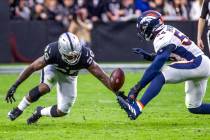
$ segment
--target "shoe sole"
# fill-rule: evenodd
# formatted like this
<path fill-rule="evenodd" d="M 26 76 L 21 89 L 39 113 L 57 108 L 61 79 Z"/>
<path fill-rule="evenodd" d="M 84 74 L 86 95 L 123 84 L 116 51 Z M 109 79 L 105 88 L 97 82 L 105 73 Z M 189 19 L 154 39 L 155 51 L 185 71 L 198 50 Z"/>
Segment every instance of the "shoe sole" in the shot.
<path fill-rule="evenodd" d="M 30 122 L 29 120 L 32 116 L 28 118 L 27 121 L 28 126 L 29 125 L 37 123 L 37 122 L 39 119 L 38 120 L 34 122 Z M 38 106 L 35 111 L 36 113 L 45 107 Z"/>
<path fill-rule="evenodd" d="M 22 113 L 20 114 L 16 117 L 12 117 L 13 115 L 12 116 L 11 112 L 12 111 L 8 112 L 8 118 L 12 121 L 13 121 L 19 117 Z"/>
<path fill-rule="evenodd" d="M 9 120 L 13 121 L 17 118 L 13 118 L 9 113 L 8 116 Z"/>
<path fill-rule="evenodd" d="M 135 120 L 137 118 L 135 114 L 134 113 L 130 111 L 129 106 L 130 106 L 123 98 L 119 96 L 118 99 L 118 103 L 120 104 L 121 108 L 122 108 L 127 112 L 128 116 L 131 120 Z"/>

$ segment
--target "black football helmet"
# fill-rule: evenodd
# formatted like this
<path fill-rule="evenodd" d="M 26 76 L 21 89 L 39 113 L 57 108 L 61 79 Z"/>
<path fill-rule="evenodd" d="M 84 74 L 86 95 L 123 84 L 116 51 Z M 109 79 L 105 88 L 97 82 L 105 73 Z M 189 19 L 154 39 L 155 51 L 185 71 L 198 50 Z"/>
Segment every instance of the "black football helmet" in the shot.
<path fill-rule="evenodd" d="M 153 40 L 155 36 L 160 30 L 157 30 L 160 26 L 164 24 L 162 19 L 162 15 L 158 12 L 153 10 L 149 10 L 145 12 L 139 17 L 138 16 L 137 22 L 137 26 L 136 24 L 137 29 L 137 33 L 139 37 L 143 38 L 148 41 Z"/>

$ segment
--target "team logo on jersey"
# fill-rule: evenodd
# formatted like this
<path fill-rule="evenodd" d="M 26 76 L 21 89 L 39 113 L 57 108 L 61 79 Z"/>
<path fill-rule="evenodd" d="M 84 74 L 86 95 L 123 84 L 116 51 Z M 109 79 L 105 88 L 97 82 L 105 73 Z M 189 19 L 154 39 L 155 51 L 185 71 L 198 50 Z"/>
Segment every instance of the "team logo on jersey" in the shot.
<path fill-rule="evenodd" d="M 45 60 L 49 60 L 49 56 L 47 52 L 45 52 L 44 55 Z"/>
<path fill-rule="evenodd" d="M 165 37 L 160 37 L 159 40 L 163 39 Z"/>

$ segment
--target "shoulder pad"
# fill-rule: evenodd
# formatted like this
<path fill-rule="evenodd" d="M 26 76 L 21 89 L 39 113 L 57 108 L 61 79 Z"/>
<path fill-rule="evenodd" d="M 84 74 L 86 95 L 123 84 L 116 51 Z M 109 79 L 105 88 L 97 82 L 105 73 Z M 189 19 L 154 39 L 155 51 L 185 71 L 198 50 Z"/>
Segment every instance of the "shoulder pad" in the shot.
<path fill-rule="evenodd" d="M 154 40 L 154 42 L 153 43 L 155 52 L 157 53 L 158 51 L 159 50 L 166 46 L 170 44 L 174 44 L 172 43 L 173 33 L 172 32 L 166 31 L 162 30 L 164 31 L 162 31 L 158 34 Z"/>

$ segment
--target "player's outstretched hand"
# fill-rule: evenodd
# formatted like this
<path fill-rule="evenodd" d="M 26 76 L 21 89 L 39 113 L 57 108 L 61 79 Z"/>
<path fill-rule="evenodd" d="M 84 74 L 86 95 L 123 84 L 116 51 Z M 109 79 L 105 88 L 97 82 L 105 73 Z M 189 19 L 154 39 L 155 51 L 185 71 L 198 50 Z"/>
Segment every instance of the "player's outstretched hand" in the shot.
<path fill-rule="evenodd" d="M 6 98 L 5 96 L 5 100 L 7 101 L 8 104 L 10 102 L 11 103 L 16 101 L 14 97 L 14 93 L 15 93 L 17 88 L 14 84 L 13 86 L 11 86 L 7 93 Z"/>
<path fill-rule="evenodd" d="M 144 59 L 145 59 L 149 61 L 153 61 L 156 55 L 157 54 L 151 53 L 150 53 L 140 48 L 132 48 L 132 52 L 138 54 L 142 55 Z"/>
<path fill-rule="evenodd" d="M 128 94 L 128 100 L 136 100 L 137 96 L 138 96 L 138 92 L 134 86 L 133 88 L 131 88 Z"/>

